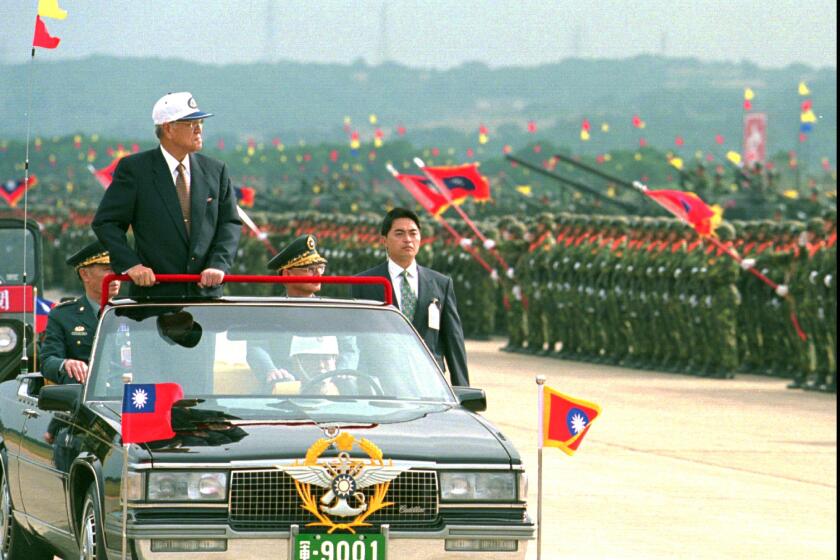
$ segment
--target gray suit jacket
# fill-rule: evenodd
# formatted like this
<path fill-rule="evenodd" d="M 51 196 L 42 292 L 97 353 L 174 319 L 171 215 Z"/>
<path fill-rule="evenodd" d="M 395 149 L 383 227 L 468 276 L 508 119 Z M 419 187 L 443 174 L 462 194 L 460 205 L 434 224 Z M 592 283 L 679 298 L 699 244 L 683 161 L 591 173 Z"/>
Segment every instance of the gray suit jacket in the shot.
<path fill-rule="evenodd" d="M 418 288 L 416 312 L 412 323 L 436 358 L 442 369 L 449 371 L 452 385 L 459 386 L 469 386 L 469 381 L 463 332 L 457 305 L 452 278 L 428 268 L 418 265 Z M 353 285 L 351 291 L 354 298 L 385 301 L 382 286 Z M 357 276 L 390 278 L 387 262 L 361 273 Z M 440 329 L 429 328 L 429 305 L 436 305 L 440 312 Z M 398 301 L 392 285 L 392 298 L 394 302 Z"/>

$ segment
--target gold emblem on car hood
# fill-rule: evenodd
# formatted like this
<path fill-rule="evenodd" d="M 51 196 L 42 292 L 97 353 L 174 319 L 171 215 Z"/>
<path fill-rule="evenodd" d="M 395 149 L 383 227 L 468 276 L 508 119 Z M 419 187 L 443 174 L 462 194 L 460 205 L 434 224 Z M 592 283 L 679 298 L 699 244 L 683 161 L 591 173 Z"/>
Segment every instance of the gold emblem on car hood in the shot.
<path fill-rule="evenodd" d="M 393 461 L 385 461 L 381 450 L 372 442 L 363 438 L 358 439 L 345 431 L 330 438 L 320 438 L 309 448 L 303 461 L 289 466 L 278 467 L 294 479 L 296 489 L 302 503 L 301 507 L 312 514 L 317 519 L 306 527 L 328 527 L 328 533 L 345 530 L 355 534 L 355 528 L 372 526 L 366 521 L 373 513 L 396 504 L 385 501 L 391 482 L 409 468 L 393 466 Z M 338 457 L 327 460 L 320 459 L 324 452 L 334 444 L 339 449 Z M 355 446 L 367 455 L 367 459 L 355 459 L 350 455 Z M 327 489 L 319 501 L 312 491 L 312 486 Z M 373 491 L 369 501 L 363 489 L 373 486 Z M 332 517 L 353 519 L 349 521 L 335 522 Z"/>

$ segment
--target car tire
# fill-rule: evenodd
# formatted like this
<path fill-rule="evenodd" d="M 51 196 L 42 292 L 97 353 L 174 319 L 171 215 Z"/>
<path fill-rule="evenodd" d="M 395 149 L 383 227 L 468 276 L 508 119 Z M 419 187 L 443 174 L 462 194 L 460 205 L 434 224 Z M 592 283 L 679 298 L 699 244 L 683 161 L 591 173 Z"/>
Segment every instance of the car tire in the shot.
<path fill-rule="evenodd" d="M 80 560 L 107 560 L 107 555 L 104 542 L 102 521 L 100 517 L 100 503 L 96 487 L 92 484 L 87 491 L 82 510 L 82 514 L 78 524 L 80 533 L 79 537 L 80 555 Z"/>
<path fill-rule="evenodd" d="M 52 560 L 54 554 L 41 543 L 32 538 L 27 541 L 27 536 L 15 520 L 12 511 L 12 506 L 10 490 L 0 461 L 0 560 Z"/>

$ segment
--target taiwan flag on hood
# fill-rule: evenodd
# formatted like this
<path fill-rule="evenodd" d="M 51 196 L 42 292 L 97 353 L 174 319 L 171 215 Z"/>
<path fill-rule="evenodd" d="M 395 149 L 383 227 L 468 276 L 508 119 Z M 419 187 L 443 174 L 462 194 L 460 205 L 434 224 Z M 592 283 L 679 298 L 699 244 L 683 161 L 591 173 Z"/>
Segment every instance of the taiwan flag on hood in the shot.
<path fill-rule="evenodd" d="M 547 386 L 543 386 L 540 396 L 540 447 L 557 447 L 569 455 L 573 455 L 578 448 L 593 421 L 600 415 L 601 410 L 598 405 L 562 394 Z"/>
<path fill-rule="evenodd" d="M 164 383 L 160 384 L 125 384 L 122 413 L 122 436 L 123 444 L 142 443 L 170 439 L 175 436 L 171 423 L 171 413 L 174 403 L 183 398 L 183 391 L 180 385 L 176 383 Z"/>
<path fill-rule="evenodd" d="M 39 296 L 37 296 L 35 303 L 36 313 L 35 317 L 36 333 L 45 332 L 48 321 L 48 317 L 51 310 L 54 307 L 55 303 Z"/>

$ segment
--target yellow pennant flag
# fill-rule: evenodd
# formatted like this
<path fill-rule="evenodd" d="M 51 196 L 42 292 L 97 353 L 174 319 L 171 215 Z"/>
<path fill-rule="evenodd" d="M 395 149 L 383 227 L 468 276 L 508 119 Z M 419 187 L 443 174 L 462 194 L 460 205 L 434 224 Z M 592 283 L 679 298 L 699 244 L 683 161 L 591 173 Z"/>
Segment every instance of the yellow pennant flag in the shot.
<path fill-rule="evenodd" d="M 669 163 L 674 167 L 679 170 L 683 170 L 683 162 L 682 158 L 676 157 L 674 157 L 670 159 Z"/>
<path fill-rule="evenodd" d="M 789 189 L 789 190 L 784 191 L 783 195 L 787 198 L 795 200 L 799 198 L 799 193 L 797 190 L 793 189 Z"/>
<path fill-rule="evenodd" d="M 607 189 L 607 193 L 606 193 L 609 198 L 614 198 L 616 195 L 616 189 L 614 186 L 610 185 Z"/>
<path fill-rule="evenodd" d="M 710 230 L 714 233 L 717 228 L 723 221 L 724 209 L 721 205 L 715 204 L 710 206 L 710 208 L 714 214 L 710 219 Z"/>
<path fill-rule="evenodd" d="M 601 124 L 601 131 L 605 133 L 608 133 L 610 129 L 610 127 L 608 123 L 605 122 Z"/>
<path fill-rule="evenodd" d="M 804 81 L 801 81 L 798 86 L 798 92 L 800 96 L 806 96 L 811 94 L 810 90 Z"/>
<path fill-rule="evenodd" d="M 583 141 L 588 141 L 590 138 L 590 132 L 584 129 L 581 129 L 580 134 L 580 139 Z"/>
<path fill-rule="evenodd" d="M 532 196 L 532 189 L 530 185 L 520 185 L 516 187 L 517 191 L 525 196 Z"/>
<path fill-rule="evenodd" d="M 801 114 L 801 123 L 816 123 L 817 119 L 813 111 L 814 110 L 809 109 Z"/>
<path fill-rule="evenodd" d="M 742 161 L 742 157 L 741 156 L 738 152 L 734 151 L 729 151 L 726 155 L 727 159 L 731 162 L 736 165 L 740 165 Z"/>
<path fill-rule="evenodd" d="M 58 0 L 39 0 L 38 5 L 38 16 L 61 20 L 66 19 L 68 12 L 62 9 L 58 6 Z"/>
<path fill-rule="evenodd" d="M 744 99 L 748 101 L 749 101 L 753 100 L 755 96 L 754 91 L 750 88 L 749 87 L 744 89 Z"/>

